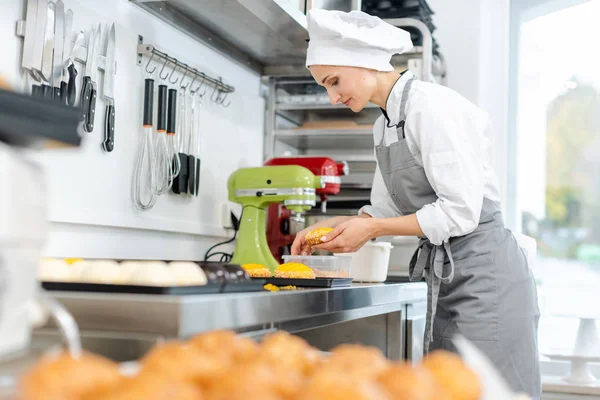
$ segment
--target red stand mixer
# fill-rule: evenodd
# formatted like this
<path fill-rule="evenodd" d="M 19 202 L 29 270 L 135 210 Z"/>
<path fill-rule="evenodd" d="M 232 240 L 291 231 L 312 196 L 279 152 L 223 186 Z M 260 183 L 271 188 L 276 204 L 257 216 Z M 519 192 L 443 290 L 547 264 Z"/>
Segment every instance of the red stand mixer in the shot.
<path fill-rule="evenodd" d="M 349 171 L 348 164 L 345 162 L 338 163 L 332 159 L 327 157 L 307 157 L 283 157 L 270 159 L 263 165 L 268 166 L 295 165 L 303 166 L 308 169 L 316 176 L 320 176 L 324 177 L 325 187 L 316 190 L 316 194 L 320 196 L 321 204 L 321 212 L 326 213 L 327 195 L 335 195 L 339 193 L 341 188 L 341 176 L 348 175 Z M 293 242 L 295 235 L 292 231 L 292 221 L 303 224 L 304 220 L 300 215 L 293 215 L 286 207 L 281 204 L 274 204 L 269 207 L 267 214 L 267 240 L 272 254 L 278 262 L 282 262 L 281 256 L 285 254 L 289 254 L 289 247 Z"/>

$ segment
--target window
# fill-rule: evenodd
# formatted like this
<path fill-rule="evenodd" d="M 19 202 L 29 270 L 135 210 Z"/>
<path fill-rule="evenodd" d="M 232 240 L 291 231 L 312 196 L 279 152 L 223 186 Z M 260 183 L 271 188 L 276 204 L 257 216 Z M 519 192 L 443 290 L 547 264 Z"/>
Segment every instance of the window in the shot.
<path fill-rule="evenodd" d="M 581 313 L 594 314 L 600 319 L 600 207 L 600 52 L 596 41 L 600 36 L 600 1 L 595 0 L 559 8 L 530 17 L 520 13 L 518 40 L 516 99 L 516 182 L 516 211 L 520 219 L 520 228 L 523 233 L 536 238 L 538 246 L 537 261 L 534 271 L 538 286 L 542 316 L 539 333 L 541 353 L 571 352 L 574 345 Z"/>

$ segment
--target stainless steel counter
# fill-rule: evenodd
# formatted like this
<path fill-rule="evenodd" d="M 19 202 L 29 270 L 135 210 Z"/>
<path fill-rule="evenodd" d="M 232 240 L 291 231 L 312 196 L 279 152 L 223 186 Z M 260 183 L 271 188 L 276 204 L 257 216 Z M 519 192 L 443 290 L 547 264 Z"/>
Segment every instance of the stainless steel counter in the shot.
<path fill-rule="evenodd" d="M 170 296 L 61 292 L 52 293 L 73 314 L 81 330 L 141 333 L 183 338 L 202 332 L 215 329 L 229 329 L 241 331 L 257 327 L 290 326 L 298 330 L 398 311 L 407 305 L 426 301 L 426 285 L 422 283 L 395 283 L 391 284 L 355 284 L 350 287 L 326 289 L 310 289 L 291 291 L 185 296 Z"/>

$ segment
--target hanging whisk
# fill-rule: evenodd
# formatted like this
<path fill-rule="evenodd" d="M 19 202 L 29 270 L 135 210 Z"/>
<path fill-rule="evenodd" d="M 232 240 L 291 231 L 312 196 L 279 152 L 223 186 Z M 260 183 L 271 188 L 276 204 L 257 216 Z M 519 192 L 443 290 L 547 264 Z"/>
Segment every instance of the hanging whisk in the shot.
<path fill-rule="evenodd" d="M 154 148 L 152 139 L 153 127 L 154 80 L 152 78 L 152 73 L 157 69 L 147 70 L 152 58 L 151 56 L 145 68 L 150 77 L 145 79 L 143 119 L 143 127 L 142 136 L 132 179 L 132 200 L 137 209 L 144 211 L 151 209 L 155 205 L 156 197 L 152 190 L 152 174 L 154 163 Z M 142 195 L 145 186 L 148 195 Z"/>

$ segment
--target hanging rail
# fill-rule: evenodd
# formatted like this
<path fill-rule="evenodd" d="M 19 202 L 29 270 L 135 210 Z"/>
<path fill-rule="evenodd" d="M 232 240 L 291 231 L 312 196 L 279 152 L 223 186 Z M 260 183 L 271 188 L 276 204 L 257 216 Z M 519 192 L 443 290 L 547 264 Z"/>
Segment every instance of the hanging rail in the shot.
<path fill-rule="evenodd" d="M 163 62 L 173 65 L 174 70 L 178 69 L 185 73 L 185 76 L 190 76 L 187 74 L 194 74 L 193 79 L 199 78 L 215 87 L 220 94 L 226 94 L 234 92 L 235 88 L 233 86 L 225 84 L 220 77 L 217 79 L 213 78 L 198 70 L 182 62 L 155 48 L 153 45 L 141 43 L 137 47 L 138 56 L 150 55 L 151 59 L 155 57 L 165 61 Z"/>

